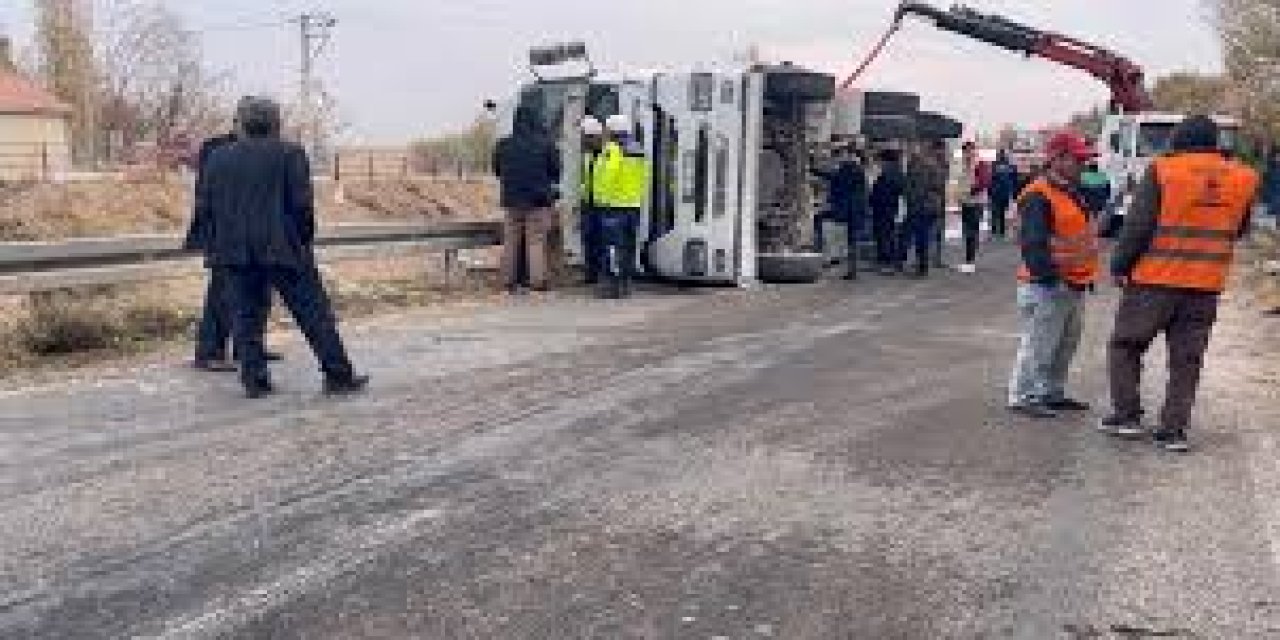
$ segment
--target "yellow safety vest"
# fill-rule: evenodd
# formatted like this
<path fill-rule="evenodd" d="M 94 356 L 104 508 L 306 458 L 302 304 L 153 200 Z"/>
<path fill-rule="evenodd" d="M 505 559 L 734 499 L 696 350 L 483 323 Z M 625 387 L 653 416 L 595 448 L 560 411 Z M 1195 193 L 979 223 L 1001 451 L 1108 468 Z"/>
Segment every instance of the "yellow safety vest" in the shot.
<path fill-rule="evenodd" d="M 591 181 L 590 198 L 597 207 L 619 209 L 640 209 L 643 205 L 647 189 L 649 174 L 649 165 L 642 151 L 637 147 L 625 147 L 616 141 L 610 141 L 596 158 L 591 173 Z"/>

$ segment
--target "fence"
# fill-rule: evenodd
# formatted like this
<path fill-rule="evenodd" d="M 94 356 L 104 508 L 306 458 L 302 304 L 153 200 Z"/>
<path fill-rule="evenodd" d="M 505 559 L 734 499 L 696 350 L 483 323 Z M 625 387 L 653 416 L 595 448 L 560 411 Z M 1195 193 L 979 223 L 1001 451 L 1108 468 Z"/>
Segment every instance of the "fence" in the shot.
<path fill-rule="evenodd" d="M 48 181 L 66 173 L 70 167 L 70 149 L 66 144 L 50 143 L 0 143 L 0 181 Z"/>

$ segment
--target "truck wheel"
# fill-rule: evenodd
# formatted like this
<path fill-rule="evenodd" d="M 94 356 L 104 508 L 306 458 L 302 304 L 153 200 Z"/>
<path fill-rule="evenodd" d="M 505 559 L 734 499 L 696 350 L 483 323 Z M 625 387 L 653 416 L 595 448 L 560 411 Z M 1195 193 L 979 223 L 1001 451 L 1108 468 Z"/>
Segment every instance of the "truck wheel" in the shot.
<path fill-rule="evenodd" d="M 916 122 L 915 118 L 908 116 L 868 115 L 863 118 L 861 130 L 863 135 L 873 140 L 906 140 L 915 138 L 917 134 Z"/>
<path fill-rule="evenodd" d="M 914 116 L 919 110 L 921 102 L 920 96 L 914 93 L 882 91 L 866 91 L 863 96 L 863 112 L 866 117 L 879 116 Z"/>

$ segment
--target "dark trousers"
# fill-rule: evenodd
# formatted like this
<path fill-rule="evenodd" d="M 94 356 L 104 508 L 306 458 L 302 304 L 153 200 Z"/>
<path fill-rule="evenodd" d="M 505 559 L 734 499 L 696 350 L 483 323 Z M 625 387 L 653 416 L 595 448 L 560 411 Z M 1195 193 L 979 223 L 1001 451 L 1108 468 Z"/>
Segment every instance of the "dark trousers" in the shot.
<path fill-rule="evenodd" d="M 929 267 L 930 251 L 936 228 L 940 226 L 940 218 L 935 215 L 917 212 L 909 212 L 899 230 L 899 244 L 897 258 L 897 262 L 900 267 L 906 263 L 913 247 L 916 255 L 917 267 L 920 272 L 927 272 Z"/>
<path fill-rule="evenodd" d="M 980 243 L 980 229 L 983 212 L 983 207 L 979 204 L 966 204 L 961 206 L 961 218 L 964 247 L 965 263 L 972 264 L 976 262 Z"/>
<path fill-rule="evenodd" d="M 600 276 L 601 294 L 605 297 L 624 297 L 630 295 L 632 281 L 635 275 L 637 230 L 640 212 L 629 209 L 605 209 L 597 212 L 602 250 L 602 259 Z"/>
<path fill-rule="evenodd" d="M 234 309 L 230 285 L 225 271 L 218 269 L 210 269 L 201 320 L 199 324 L 195 354 L 196 360 L 213 362 L 226 360 L 234 322 Z M 265 299 L 255 303 L 264 315 L 262 322 L 264 327 L 266 318 L 270 312 L 270 292 L 268 289 Z"/>
<path fill-rule="evenodd" d="M 1159 420 L 1163 429 L 1185 429 L 1190 422 L 1206 353 L 1217 317 L 1219 296 L 1212 293 L 1157 287 L 1133 286 L 1124 291 L 1109 348 L 1109 372 L 1112 400 L 1116 414 L 1124 418 L 1137 419 L 1142 415 L 1141 386 L 1143 357 L 1156 337 L 1163 332 L 1167 342 L 1169 374 L 1164 408 Z"/>
<path fill-rule="evenodd" d="M 601 235 L 600 217 L 592 208 L 584 206 L 581 211 L 581 236 L 583 247 L 584 270 L 587 282 L 592 283 L 597 282 L 602 271 L 605 259 L 605 253 Z"/>
<path fill-rule="evenodd" d="M 895 250 L 897 239 L 897 223 L 896 218 L 899 210 L 895 207 L 875 209 L 872 213 L 873 223 L 873 235 L 876 247 L 876 261 L 879 266 L 890 266 L 896 263 Z"/>
<path fill-rule="evenodd" d="M 337 321 L 317 269 L 313 267 L 294 269 L 275 267 L 227 267 L 223 271 L 229 283 L 235 310 L 234 336 L 241 363 L 241 375 L 246 384 L 270 379 L 262 340 L 267 316 L 263 309 L 263 300 L 269 300 L 272 288 L 278 292 L 297 325 L 306 338 L 326 377 L 337 380 L 349 379 L 353 374 L 353 369 L 337 329 Z"/>
<path fill-rule="evenodd" d="M 1001 196 L 992 198 L 990 216 L 990 223 L 992 236 L 998 238 L 1007 238 L 1007 221 L 1008 211 L 1011 205 L 1011 198 Z"/>

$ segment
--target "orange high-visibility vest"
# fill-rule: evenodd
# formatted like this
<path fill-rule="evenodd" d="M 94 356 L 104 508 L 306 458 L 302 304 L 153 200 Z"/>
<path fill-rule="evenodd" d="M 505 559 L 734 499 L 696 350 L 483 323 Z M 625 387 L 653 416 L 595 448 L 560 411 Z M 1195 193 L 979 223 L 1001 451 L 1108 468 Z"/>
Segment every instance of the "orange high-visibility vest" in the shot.
<path fill-rule="evenodd" d="M 1147 253 L 1140 259 L 1131 275 L 1132 281 L 1137 284 L 1222 293 L 1225 288 L 1234 259 L 1235 245 L 1259 185 L 1259 178 L 1253 169 L 1213 153 L 1186 153 L 1166 156 L 1155 160 L 1156 178 L 1160 186 L 1161 204 L 1155 236 Z"/>
<path fill-rule="evenodd" d="M 1040 178 L 1027 187 L 1018 198 L 1024 198 L 1032 194 L 1039 194 L 1048 200 L 1052 209 L 1052 235 L 1050 245 L 1053 261 L 1059 276 L 1068 283 L 1080 286 L 1085 286 L 1095 283 L 1099 274 L 1100 254 L 1096 223 L 1090 219 L 1077 200 L 1054 185 L 1045 178 Z M 1019 268 L 1018 279 L 1026 284 L 1033 278 L 1025 263 Z"/>

